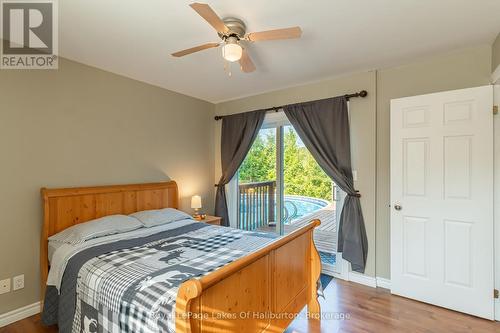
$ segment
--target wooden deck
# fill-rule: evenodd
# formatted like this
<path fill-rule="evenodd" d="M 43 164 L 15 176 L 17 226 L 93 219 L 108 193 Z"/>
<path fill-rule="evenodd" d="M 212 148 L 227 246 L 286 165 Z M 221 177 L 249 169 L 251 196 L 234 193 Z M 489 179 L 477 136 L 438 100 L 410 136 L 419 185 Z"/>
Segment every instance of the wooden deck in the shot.
<path fill-rule="evenodd" d="M 285 225 L 285 234 L 287 234 L 294 231 L 313 219 L 318 219 L 321 221 L 321 225 L 314 230 L 314 238 L 316 246 L 320 252 L 335 253 L 337 248 L 336 239 L 337 241 L 337 226 L 335 206 L 332 204 L 311 214 L 305 216 L 299 219 L 294 221 L 289 225 Z"/>
<path fill-rule="evenodd" d="M 314 230 L 314 238 L 316 246 L 320 252 L 332 253 L 336 253 L 337 246 L 336 242 L 337 238 L 337 226 L 335 204 L 332 204 L 328 206 L 294 221 L 290 224 L 285 225 L 285 234 L 288 234 L 304 225 L 313 219 L 318 219 L 321 221 L 321 225 Z M 271 232 L 275 230 L 274 227 L 266 226 L 258 229 L 261 231 Z"/>

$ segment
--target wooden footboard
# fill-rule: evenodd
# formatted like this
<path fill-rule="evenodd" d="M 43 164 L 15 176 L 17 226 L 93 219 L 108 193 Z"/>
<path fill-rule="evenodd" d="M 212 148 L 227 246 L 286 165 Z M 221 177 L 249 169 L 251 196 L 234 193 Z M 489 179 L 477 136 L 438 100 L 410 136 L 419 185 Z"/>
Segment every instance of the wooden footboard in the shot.
<path fill-rule="evenodd" d="M 176 333 L 263 332 L 282 332 L 306 304 L 310 315 L 319 319 L 320 308 L 317 299 L 316 286 L 321 270 L 320 258 L 313 241 L 313 229 L 320 224 L 320 220 L 314 220 L 307 225 L 257 251 L 219 269 L 200 279 L 188 280 L 181 285 L 178 294 L 176 308 Z M 178 208 L 177 184 L 173 181 L 157 183 L 54 189 L 41 189 L 44 205 L 44 218 L 40 244 L 41 296 L 43 300 L 48 270 L 48 237 L 71 226 L 104 216 L 116 214 L 128 214 L 147 209 Z"/>
<path fill-rule="evenodd" d="M 185 282 L 180 286 L 176 303 L 176 333 L 265 332 L 282 332 L 306 304 L 308 307 L 308 315 L 319 320 L 320 307 L 317 297 L 317 282 L 320 276 L 321 268 L 320 258 L 313 240 L 313 229 L 321 224 L 319 220 L 313 220 L 307 225 L 253 253 L 221 268 L 199 279 L 192 279 Z"/>

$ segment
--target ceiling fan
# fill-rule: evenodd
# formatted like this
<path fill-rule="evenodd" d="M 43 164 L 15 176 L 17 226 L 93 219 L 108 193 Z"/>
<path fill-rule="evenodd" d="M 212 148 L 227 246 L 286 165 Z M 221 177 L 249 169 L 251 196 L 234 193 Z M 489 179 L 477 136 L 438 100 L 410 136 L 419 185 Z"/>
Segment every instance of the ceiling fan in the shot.
<path fill-rule="evenodd" d="M 209 5 L 201 3 L 193 3 L 189 5 L 216 30 L 223 42 L 213 43 L 208 43 L 180 51 L 171 54 L 175 57 L 180 57 L 204 50 L 218 47 L 222 45 L 222 55 L 224 59 L 230 62 L 234 62 L 239 61 L 242 71 L 246 73 L 252 72 L 256 69 L 245 48 L 242 47 L 241 41 L 253 42 L 271 40 L 300 38 L 302 33 L 301 28 L 297 26 L 288 28 L 272 30 L 250 33 L 246 33 L 246 27 L 243 21 L 237 18 L 230 17 L 222 19 L 213 11 Z"/>

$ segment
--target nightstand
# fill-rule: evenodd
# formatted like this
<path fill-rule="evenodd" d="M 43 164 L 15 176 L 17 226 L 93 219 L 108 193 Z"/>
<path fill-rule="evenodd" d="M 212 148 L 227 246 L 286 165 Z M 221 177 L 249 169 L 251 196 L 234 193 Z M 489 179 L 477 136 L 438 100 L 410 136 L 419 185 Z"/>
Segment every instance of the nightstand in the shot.
<path fill-rule="evenodd" d="M 206 218 L 198 221 L 206 223 L 213 225 L 221 225 L 222 219 L 221 217 L 206 215 Z"/>

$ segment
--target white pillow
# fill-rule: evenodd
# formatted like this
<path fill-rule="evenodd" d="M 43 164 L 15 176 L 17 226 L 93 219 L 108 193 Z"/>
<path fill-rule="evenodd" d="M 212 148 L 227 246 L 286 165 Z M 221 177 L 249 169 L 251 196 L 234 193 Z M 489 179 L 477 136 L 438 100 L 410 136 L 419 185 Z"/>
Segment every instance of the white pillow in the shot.
<path fill-rule="evenodd" d="M 64 230 L 48 238 L 51 241 L 55 241 L 72 244 L 78 244 L 94 238 L 96 238 L 114 234 L 122 233 L 138 229 L 142 227 L 142 225 L 140 221 L 132 217 L 124 215 L 110 215 L 83 223 L 78 224 Z"/>
<path fill-rule="evenodd" d="M 160 225 L 181 220 L 192 219 L 190 215 L 181 211 L 171 208 L 164 208 L 166 209 L 152 210 L 148 210 L 134 213 L 128 216 L 133 217 L 137 219 L 146 227 L 151 227 Z"/>

